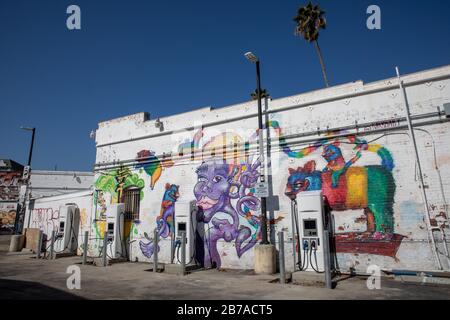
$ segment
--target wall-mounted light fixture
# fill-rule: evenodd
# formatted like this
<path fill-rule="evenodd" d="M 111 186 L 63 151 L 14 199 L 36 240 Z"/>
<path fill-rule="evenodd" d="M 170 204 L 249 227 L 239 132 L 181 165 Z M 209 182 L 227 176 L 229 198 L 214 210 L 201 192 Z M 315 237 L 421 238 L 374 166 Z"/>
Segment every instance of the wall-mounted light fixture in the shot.
<path fill-rule="evenodd" d="M 164 126 L 162 122 L 161 122 L 159 118 L 157 118 L 155 122 L 155 127 L 160 129 L 160 131 L 163 131 L 164 130 Z"/>
<path fill-rule="evenodd" d="M 450 116 L 450 103 L 447 103 L 443 105 L 445 114 L 445 115 L 448 119 Z"/>

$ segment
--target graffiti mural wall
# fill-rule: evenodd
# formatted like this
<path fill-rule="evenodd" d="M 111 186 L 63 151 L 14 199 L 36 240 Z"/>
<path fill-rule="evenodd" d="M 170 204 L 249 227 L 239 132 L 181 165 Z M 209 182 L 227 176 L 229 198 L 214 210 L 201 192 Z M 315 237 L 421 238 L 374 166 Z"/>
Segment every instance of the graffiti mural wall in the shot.
<path fill-rule="evenodd" d="M 92 237 L 91 218 L 92 220 L 92 194 L 89 190 L 88 192 L 81 192 L 56 196 L 47 197 L 34 200 L 32 205 L 28 209 L 25 218 L 24 228 L 37 228 L 43 231 L 44 240 L 47 248 L 50 244 L 50 242 L 52 231 L 57 231 L 60 221 L 60 210 L 63 205 L 74 205 L 77 207 L 78 215 L 80 220 L 79 227 L 77 231 L 78 235 L 77 239 L 78 247 L 78 252 L 80 255 L 82 251 L 83 235 L 85 231 L 89 231 Z M 90 253 L 94 254 L 93 241 L 89 248 Z"/>
<path fill-rule="evenodd" d="M 291 225 L 291 202 L 303 191 L 322 190 L 331 211 L 338 265 L 343 269 L 354 268 L 363 271 L 372 264 L 387 268 L 435 269 L 439 267 L 430 240 L 427 221 L 436 229 L 437 255 L 443 268 L 450 267 L 442 238 L 443 233 L 450 239 L 448 204 L 450 200 L 450 162 L 446 145 L 449 125 L 436 110 L 450 99 L 450 80 L 442 80 L 446 86 L 433 84 L 429 77 L 439 71 L 430 71 L 404 78 L 412 84 L 408 87 L 412 114 L 427 121 L 417 126 L 416 133 L 428 200 L 424 203 L 417 173 L 417 166 L 405 120 L 401 96 L 388 80 L 366 85 L 360 81 L 338 87 L 264 102 L 264 121 L 268 129 L 264 133 L 266 156 L 264 169 L 268 175 L 269 187 L 268 216 L 272 241 L 278 231 L 285 231 L 287 267 L 291 266 L 293 233 Z M 100 235 L 104 228 L 104 218 L 109 206 L 119 201 L 124 190 L 133 187 L 141 191 L 138 219 L 127 222 L 126 233 L 131 261 L 149 261 L 156 250 L 164 262 L 170 261 L 175 221 L 185 203 L 195 202 L 197 208 L 195 222 L 197 226 L 195 260 L 206 267 L 253 269 L 253 250 L 260 237 L 260 199 L 254 196 L 254 188 L 262 169 L 257 140 L 258 134 L 255 102 L 251 101 L 223 108 L 203 108 L 186 113 L 153 120 L 145 112 L 100 123 L 96 136 L 97 142 L 95 210 L 94 224 Z M 153 243 L 153 233 L 156 228 L 161 241 L 157 249 Z M 450 76 L 450 68 L 439 72 Z M 364 93 L 366 86 L 370 86 L 370 93 Z"/>
<path fill-rule="evenodd" d="M 22 166 L 12 161 L 0 160 L 0 234 L 11 234 L 14 230 L 14 225 L 18 207 L 20 188 L 22 184 Z"/>
<path fill-rule="evenodd" d="M 4 202 L 0 202 L 0 234 L 8 234 L 12 232 L 13 232 L 17 209 L 17 203 Z"/>
<path fill-rule="evenodd" d="M 339 139 L 323 139 L 314 143 L 312 147 L 293 152 L 282 142 L 284 152 L 289 156 L 299 159 L 316 152 L 325 160 L 326 164 L 324 168 L 317 168 L 316 161 L 312 160 L 297 168 L 290 168 L 285 191 L 285 195 L 291 200 L 295 200 L 297 195 L 304 191 L 322 190 L 327 203 L 335 214 L 349 210 L 362 210 L 364 215 L 358 219 L 366 222 L 366 230 L 362 232 L 353 232 L 341 233 L 336 235 L 337 252 L 362 253 L 388 256 L 394 258 L 404 236 L 395 233 L 394 212 L 394 202 L 396 185 L 392 173 L 394 163 L 391 153 L 384 147 L 374 144 L 370 144 L 352 135 Z M 358 165 L 358 162 L 363 164 L 365 151 L 376 153 L 379 158 L 380 165 Z M 347 146 L 352 146 L 356 156 L 348 160 L 344 159 L 341 140 L 348 142 Z"/>
<path fill-rule="evenodd" d="M 22 172 L 0 172 L 0 201 L 17 201 L 19 198 L 20 185 L 21 185 Z"/>

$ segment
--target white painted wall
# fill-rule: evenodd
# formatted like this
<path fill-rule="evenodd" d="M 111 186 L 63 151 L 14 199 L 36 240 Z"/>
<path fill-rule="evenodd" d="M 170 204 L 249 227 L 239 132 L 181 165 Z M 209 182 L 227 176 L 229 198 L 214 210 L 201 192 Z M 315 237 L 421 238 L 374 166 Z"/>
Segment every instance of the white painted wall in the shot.
<path fill-rule="evenodd" d="M 31 198 L 38 198 L 51 196 L 77 192 L 91 189 L 94 178 L 94 174 L 90 172 L 64 171 L 32 170 L 30 177 L 30 186 Z"/>
<path fill-rule="evenodd" d="M 375 264 L 387 269 L 438 269 L 427 234 L 424 206 L 418 182 L 414 155 L 406 127 L 406 122 L 400 118 L 405 117 L 405 107 L 397 85 L 397 80 L 393 78 L 367 84 L 359 81 L 326 89 L 269 101 L 265 105 L 269 120 L 279 121 L 285 136 L 296 135 L 294 139 L 288 141 L 291 148 L 297 150 L 325 137 L 323 133 L 318 136 L 317 131 L 347 127 L 347 134 L 354 134 L 372 144 L 378 144 L 389 150 L 394 160 L 395 167 L 392 172 L 395 183 L 394 201 L 391 205 L 394 212 L 394 233 L 405 236 L 395 257 L 376 254 L 338 253 L 339 266 L 343 271 L 352 267 L 365 272 L 368 265 Z M 145 114 L 141 113 L 100 123 L 97 132 L 96 180 L 116 169 L 119 163 L 130 160 L 127 164 L 134 174 L 144 182 L 143 198 L 140 204 L 140 220 L 133 228 L 130 235 L 132 258 L 147 261 L 140 251 L 139 241 L 148 242 L 144 233 L 150 235 L 156 226 L 156 218 L 159 214 L 166 183 L 179 185 L 180 203 L 196 199 L 192 190 L 198 181 L 196 171 L 202 160 L 179 159 L 175 154 L 180 143 L 192 138 L 199 127 L 204 126 L 204 135 L 199 147 L 226 131 L 246 141 L 257 129 L 256 102 L 250 101 L 245 103 L 218 109 L 205 108 L 160 119 L 165 130 L 156 129 L 155 120 L 148 120 Z M 443 115 L 437 116 L 438 107 L 442 112 L 444 103 L 450 103 L 450 66 L 404 76 L 404 81 L 411 111 L 415 124 L 423 124 L 415 131 L 426 184 L 432 223 L 443 226 L 448 235 L 448 209 L 446 205 L 450 200 L 450 145 L 448 141 L 450 125 Z M 270 212 L 272 219 L 283 218 L 275 226 L 272 235 L 281 230 L 285 231 L 287 267 L 292 269 L 292 248 L 290 243 L 292 236 L 289 199 L 284 195 L 289 168 L 303 167 L 307 161 L 316 160 L 317 170 L 325 169 L 326 162 L 321 155 L 322 148 L 302 159 L 290 158 L 279 150 L 275 130 L 269 129 L 272 140 L 272 162 L 271 183 L 273 196 L 279 196 L 279 207 Z M 137 152 L 145 149 L 152 151 L 158 156 L 172 152 L 175 165 L 169 168 L 164 168 L 152 191 L 150 187 L 150 176 L 134 167 Z M 248 251 L 238 258 L 233 242 L 225 242 L 222 238 L 217 245 L 223 267 L 238 268 L 253 268 L 253 250 Z M 358 218 L 363 215 L 362 210 L 333 211 L 337 232 L 365 232 L 366 222 Z M 375 153 L 366 151 L 353 166 L 362 167 L 380 164 L 380 159 Z M 346 161 L 354 155 L 353 146 L 344 142 L 340 146 Z M 442 241 L 439 245 L 439 258 L 444 268 L 449 269 L 448 259 L 444 255 L 444 249 Z M 168 245 L 162 245 L 160 256 L 166 262 L 169 256 Z M 104 197 L 106 206 L 117 200 L 106 192 Z M 248 222 L 241 218 L 239 224 L 248 226 Z M 217 216 L 227 217 L 221 212 Z"/>

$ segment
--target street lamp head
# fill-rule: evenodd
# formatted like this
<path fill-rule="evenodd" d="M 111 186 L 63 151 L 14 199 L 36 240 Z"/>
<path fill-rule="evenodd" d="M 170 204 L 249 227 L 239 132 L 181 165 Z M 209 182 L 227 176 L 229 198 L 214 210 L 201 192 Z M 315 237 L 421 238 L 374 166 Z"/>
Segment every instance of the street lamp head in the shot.
<path fill-rule="evenodd" d="M 31 131 L 35 129 L 34 127 L 27 127 L 21 126 L 20 128 L 24 130 L 26 130 Z"/>
<path fill-rule="evenodd" d="M 251 52 L 248 52 L 243 55 L 248 59 L 246 60 L 248 60 L 253 63 L 255 63 L 259 61 L 259 60 L 255 54 Z"/>

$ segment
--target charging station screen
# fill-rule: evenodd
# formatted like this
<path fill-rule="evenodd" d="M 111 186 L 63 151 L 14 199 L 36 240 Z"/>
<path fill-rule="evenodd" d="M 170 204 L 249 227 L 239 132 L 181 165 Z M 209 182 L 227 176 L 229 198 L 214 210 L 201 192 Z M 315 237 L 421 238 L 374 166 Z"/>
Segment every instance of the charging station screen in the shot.
<path fill-rule="evenodd" d="M 64 231 L 64 227 L 65 223 L 64 222 L 60 222 L 60 228 L 59 228 L 62 233 Z"/>
<path fill-rule="evenodd" d="M 304 220 L 304 235 L 307 236 L 312 237 L 317 236 L 317 224 L 316 220 Z"/>
<path fill-rule="evenodd" d="M 186 231 L 186 223 L 178 223 L 178 236 L 181 236 L 181 232 Z"/>
<path fill-rule="evenodd" d="M 316 229 L 316 221 L 314 220 L 306 220 L 305 219 L 304 224 L 305 229 L 309 230 Z"/>

